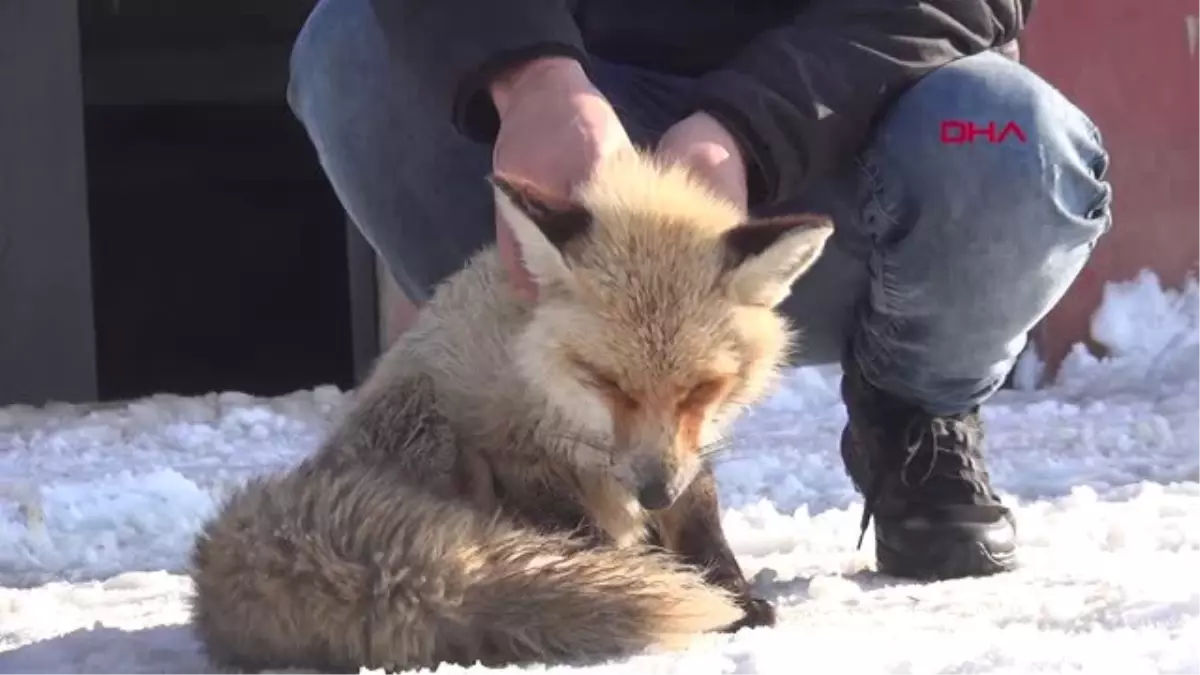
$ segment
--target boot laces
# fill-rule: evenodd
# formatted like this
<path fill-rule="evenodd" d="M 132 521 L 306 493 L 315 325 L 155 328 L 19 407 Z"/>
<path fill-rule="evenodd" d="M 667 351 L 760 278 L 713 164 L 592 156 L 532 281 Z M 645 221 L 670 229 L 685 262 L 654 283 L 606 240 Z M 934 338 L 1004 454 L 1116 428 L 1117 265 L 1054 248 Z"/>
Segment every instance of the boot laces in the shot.
<path fill-rule="evenodd" d="M 928 486 L 926 498 L 940 494 L 976 496 L 989 494 L 989 476 L 978 455 L 978 430 L 965 420 L 954 417 L 932 417 L 920 416 L 909 421 L 905 428 L 906 452 L 899 469 L 900 483 L 916 505 L 922 502 L 922 488 Z M 878 500 L 892 467 L 887 466 L 873 472 L 872 482 L 865 494 L 857 548 L 861 549 L 867 530 L 873 517 Z"/>

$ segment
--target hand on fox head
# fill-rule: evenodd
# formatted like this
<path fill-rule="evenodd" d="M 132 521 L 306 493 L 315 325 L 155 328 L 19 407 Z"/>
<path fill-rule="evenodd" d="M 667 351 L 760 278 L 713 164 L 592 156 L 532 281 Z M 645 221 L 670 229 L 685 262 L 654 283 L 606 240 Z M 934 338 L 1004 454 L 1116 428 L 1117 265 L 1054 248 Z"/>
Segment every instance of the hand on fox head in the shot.
<path fill-rule="evenodd" d="M 527 180 L 554 198 L 569 199 L 574 187 L 588 178 L 598 162 L 616 153 L 633 150 L 633 145 L 615 110 L 588 78 L 579 63 L 566 58 L 552 57 L 528 62 L 496 78 L 489 88 L 501 121 L 493 151 L 493 172 Z M 656 151 L 660 157 L 683 163 L 714 192 L 744 209 L 748 200 L 745 163 L 741 152 L 732 135 L 714 117 L 698 112 L 673 125 L 661 138 Z M 516 293 L 530 300 L 536 299 L 537 287 L 521 262 L 521 254 L 508 226 L 498 215 L 496 224 L 497 247 Z"/>
<path fill-rule="evenodd" d="M 551 197 L 568 200 L 574 187 L 588 178 L 597 162 L 613 153 L 633 148 L 632 144 L 615 110 L 589 80 L 579 64 L 571 59 L 555 57 L 535 60 L 520 66 L 492 81 L 491 91 L 500 119 L 500 126 L 493 150 L 493 172 L 527 180 Z M 498 249 L 514 288 L 518 294 L 531 300 L 537 296 L 536 285 L 521 263 L 521 254 L 508 226 L 498 215 L 496 225 Z"/>
<path fill-rule="evenodd" d="M 674 125 L 660 139 L 657 150 L 658 156 L 684 164 L 699 178 L 708 184 L 718 195 L 745 209 L 748 201 L 747 172 L 743 155 L 732 134 L 718 121 L 710 115 L 700 112 L 687 117 Z"/>

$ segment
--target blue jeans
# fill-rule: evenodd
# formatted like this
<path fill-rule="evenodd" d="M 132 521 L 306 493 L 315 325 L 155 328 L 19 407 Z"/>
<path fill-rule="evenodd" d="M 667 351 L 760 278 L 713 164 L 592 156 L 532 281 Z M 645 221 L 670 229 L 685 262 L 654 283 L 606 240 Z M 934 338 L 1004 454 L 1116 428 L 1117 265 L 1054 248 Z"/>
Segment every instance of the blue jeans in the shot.
<path fill-rule="evenodd" d="M 980 404 L 1001 386 L 1025 346 L 1028 332 L 1059 301 L 1084 265 L 1099 237 L 1111 226 L 1111 189 L 1104 179 L 1109 161 L 1094 123 L 1058 91 L 1022 65 L 990 51 L 947 65 L 912 86 L 885 112 L 860 156 L 848 158 L 842 171 L 819 178 L 801 199 L 770 210 L 817 210 L 833 216 L 837 232 L 822 258 L 795 286 L 783 309 L 803 335 L 798 364 L 826 363 L 854 357 L 871 383 L 940 415 L 960 412 Z M 368 0 L 322 0 L 311 14 L 293 49 L 288 100 L 313 142 L 322 165 L 345 208 L 407 295 L 420 304 L 437 284 L 494 237 L 491 196 L 484 178 L 490 168 L 490 148 L 464 140 L 427 102 L 409 68 L 390 59 Z M 600 63 L 594 76 L 638 143 L 649 144 L 689 111 L 690 80 L 620 65 Z M 1011 121 L 1018 127 L 1001 142 L 947 143 L 962 128 L 942 129 L 944 120 L 968 120 L 980 127 L 995 121 L 997 134 Z"/>

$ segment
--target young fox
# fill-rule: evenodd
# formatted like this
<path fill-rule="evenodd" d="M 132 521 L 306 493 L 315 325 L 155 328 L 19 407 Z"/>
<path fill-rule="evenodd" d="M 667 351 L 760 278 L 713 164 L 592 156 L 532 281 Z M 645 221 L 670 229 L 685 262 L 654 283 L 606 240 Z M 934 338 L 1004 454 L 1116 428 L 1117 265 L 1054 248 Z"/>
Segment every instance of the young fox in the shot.
<path fill-rule="evenodd" d="M 743 211 L 713 196 L 686 171 L 637 153 L 611 159 L 570 200 L 552 198 L 534 186 L 506 176 L 492 176 L 498 211 L 510 227 L 538 293 L 533 301 L 516 294 L 495 249 L 484 250 L 446 282 L 360 388 L 353 408 L 316 455 L 285 475 L 252 481 L 232 497 L 196 541 L 194 624 L 210 656 L 221 665 L 244 668 L 403 669 L 455 664 L 574 661 L 613 657 L 654 646 L 675 648 L 701 632 L 774 624 L 774 609 L 753 595 L 721 529 L 716 487 L 707 460 L 740 410 L 764 397 L 793 345 L 788 324 L 774 309 L 822 250 L 833 228 L 826 219 L 805 215 L 751 222 Z"/>

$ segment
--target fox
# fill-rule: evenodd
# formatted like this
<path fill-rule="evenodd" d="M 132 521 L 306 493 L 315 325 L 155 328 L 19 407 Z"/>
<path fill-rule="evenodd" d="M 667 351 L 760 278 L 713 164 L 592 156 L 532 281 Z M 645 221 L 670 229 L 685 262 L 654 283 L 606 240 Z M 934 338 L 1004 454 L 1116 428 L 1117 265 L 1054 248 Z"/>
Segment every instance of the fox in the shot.
<path fill-rule="evenodd" d="M 585 663 L 657 648 L 683 649 L 696 635 L 775 625 L 775 607 L 752 590 L 723 531 L 713 459 L 728 447 L 730 426 L 745 411 L 770 393 L 800 341 L 778 306 L 820 255 L 834 227 L 828 216 L 806 213 L 760 218 L 718 195 L 689 169 L 639 150 L 609 157 L 566 198 L 519 177 L 495 172 L 488 177 L 496 208 L 519 252 L 519 270 L 508 266 L 496 245 L 484 247 L 437 287 L 414 321 L 372 366 L 343 418 L 313 454 L 280 475 L 257 477 L 235 490 L 197 536 L 192 555 L 192 623 L 202 646 L 216 665 L 247 670 L 310 668 L 328 672 L 433 668 L 440 664 Z M 520 292 L 513 272 L 525 274 L 535 293 Z"/>

